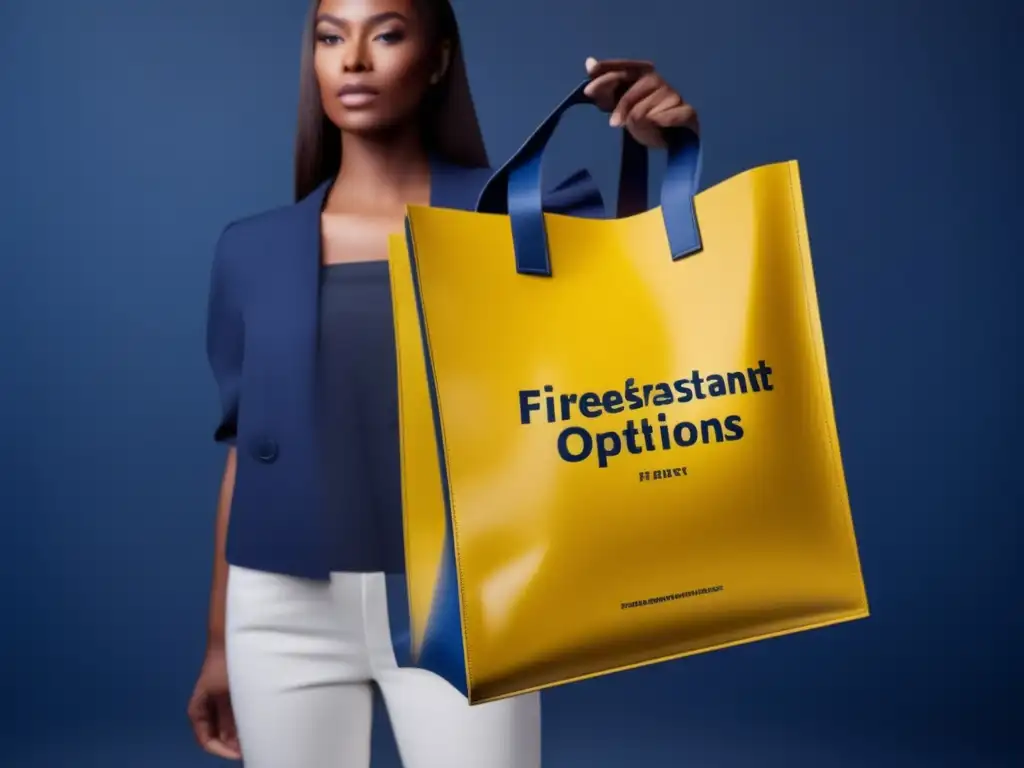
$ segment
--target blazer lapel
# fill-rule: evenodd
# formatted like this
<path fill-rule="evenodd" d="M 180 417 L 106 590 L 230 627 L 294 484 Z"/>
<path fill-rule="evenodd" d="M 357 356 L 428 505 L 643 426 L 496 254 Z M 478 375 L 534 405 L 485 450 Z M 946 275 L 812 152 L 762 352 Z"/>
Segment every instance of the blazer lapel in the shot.
<path fill-rule="evenodd" d="M 292 279 L 282 276 L 287 292 L 294 297 L 282 306 L 282 322 L 292 324 L 297 332 L 283 335 L 296 345 L 289 353 L 298 369 L 291 372 L 299 380 L 314 383 L 317 346 L 319 338 L 319 290 L 322 255 L 322 234 L 321 217 L 326 197 L 334 182 L 333 177 L 324 182 L 292 208 L 294 226 L 292 244 L 284 256 L 293 266 L 289 269 Z M 479 192 L 492 173 L 488 168 L 471 169 L 451 164 L 435 156 L 430 158 L 431 178 L 430 205 L 436 207 L 472 210 Z M 303 391 L 307 397 L 311 389 L 303 387 Z M 305 396 L 297 391 L 296 396 Z"/>
<path fill-rule="evenodd" d="M 293 403 L 293 407 L 306 413 L 312 427 L 315 422 L 314 396 L 315 392 L 317 349 L 319 338 L 319 309 L 321 250 L 321 214 L 324 200 L 334 180 L 330 178 L 292 208 L 293 221 L 289 243 L 281 245 L 283 260 L 289 265 L 280 276 L 281 283 L 276 289 L 281 297 L 279 325 L 290 326 L 290 331 L 282 333 L 281 365 L 289 368 L 288 374 L 297 384 L 291 391 L 298 402 Z"/>

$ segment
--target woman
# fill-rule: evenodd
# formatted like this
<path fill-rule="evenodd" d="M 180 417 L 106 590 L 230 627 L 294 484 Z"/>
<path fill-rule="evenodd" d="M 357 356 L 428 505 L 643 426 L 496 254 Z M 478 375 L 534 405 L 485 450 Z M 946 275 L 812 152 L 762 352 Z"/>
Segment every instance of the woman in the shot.
<path fill-rule="evenodd" d="M 214 439 L 229 445 L 216 523 L 216 552 L 206 657 L 188 709 L 197 739 L 207 751 L 258 768 L 368 768 L 373 684 L 383 693 L 405 768 L 533 768 L 540 764 L 540 705 L 537 693 L 472 707 L 440 677 L 397 663 L 390 636 L 405 608 L 401 590 L 389 590 L 386 575 L 403 572 L 394 345 L 386 258 L 388 234 L 402 231 L 406 204 L 471 209 L 489 173 L 460 52 L 457 26 L 447 0 L 322 0 L 311 7 L 303 56 L 293 204 L 233 223 L 221 235 L 214 260 L 209 307 L 208 352 L 224 411 Z M 697 124 L 693 110 L 644 62 L 587 60 L 590 97 L 647 146 L 660 146 L 662 128 Z M 592 184 L 576 181 L 553 192 L 548 209 L 580 214 L 595 199 Z"/>

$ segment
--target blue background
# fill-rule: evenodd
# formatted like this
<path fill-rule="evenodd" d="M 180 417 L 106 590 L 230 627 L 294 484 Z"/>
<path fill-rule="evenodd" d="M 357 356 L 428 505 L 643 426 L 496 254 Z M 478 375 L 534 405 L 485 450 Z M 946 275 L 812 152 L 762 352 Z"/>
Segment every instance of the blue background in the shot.
<path fill-rule="evenodd" d="M 460 11 L 476 98 L 493 162 L 500 162 L 582 76 L 586 55 L 649 57 L 700 111 L 705 135 L 705 182 L 709 185 L 755 165 L 793 158 L 800 161 L 839 426 L 873 615 L 870 619 L 566 687 L 544 695 L 546 767 L 735 766 L 1003 766 L 1019 755 L 1022 719 L 1021 494 L 1018 385 L 1021 190 L 1022 5 L 994 0 L 796 0 L 461 2 Z M 217 403 L 202 349 L 206 290 L 213 242 L 226 221 L 288 201 L 302 0 L 11 1 L 0 8 L 0 338 L 4 362 L 0 382 L 0 593 L 7 608 L 0 633 L 4 711 L 0 720 L 0 764 L 11 768 L 213 766 L 193 745 L 184 712 L 203 648 L 213 517 L 222 454 L 210 441 Z M 598 116 L 574 112 L 555 144 L 554 171 L 586 164 L 610 186 L 618 140 Z M 376 767 L 397 765 L 385 720 L 378 719 Z"/>

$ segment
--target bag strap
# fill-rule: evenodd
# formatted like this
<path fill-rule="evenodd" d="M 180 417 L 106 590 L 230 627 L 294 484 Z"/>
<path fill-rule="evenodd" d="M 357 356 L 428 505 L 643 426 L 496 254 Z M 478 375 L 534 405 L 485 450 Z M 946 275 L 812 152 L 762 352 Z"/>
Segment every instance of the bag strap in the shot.
<path fill-rule="evenodd" d="M 490 185 L 507 176 L 507 203 L 504 207 L 511 221 L 517 271 L 521 274 L 551 276 L 551 269 L 542 204 L 542 169 L 544 152 L 564 113 L 574 106 L 594 103 L 584 94 L 589 78 L 576 87 L 551 113 L 492 179 L 478 203 L 478 211 L 488 193 L 492 198 L 501 192 Z M 700 140 L 696 133 L 686 128 L 666 130 L 668 158 L 660 194 L 660 203 L 669 247 L 674 261 L 702 250 L 702 246 L 693 201 L 698 189 L 701 166 Z M 647 196 L 648 174 L 648 150 L 637 142 L 624 128 L 616 216 L 622 218 L 649 210 Z"/>

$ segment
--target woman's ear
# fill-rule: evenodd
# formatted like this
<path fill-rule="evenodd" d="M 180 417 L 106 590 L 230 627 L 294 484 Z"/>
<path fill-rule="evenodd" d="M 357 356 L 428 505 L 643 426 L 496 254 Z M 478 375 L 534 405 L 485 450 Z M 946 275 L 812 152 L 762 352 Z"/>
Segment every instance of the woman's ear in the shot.
<path fill-rule="evenodd" d="M 431 76 L 430 83 L 436 85 L 444 78 L 450 64 L 451 56 L 451 43 L 446 40 L 441 43 L 438 59 L 438 67 Z"/>

